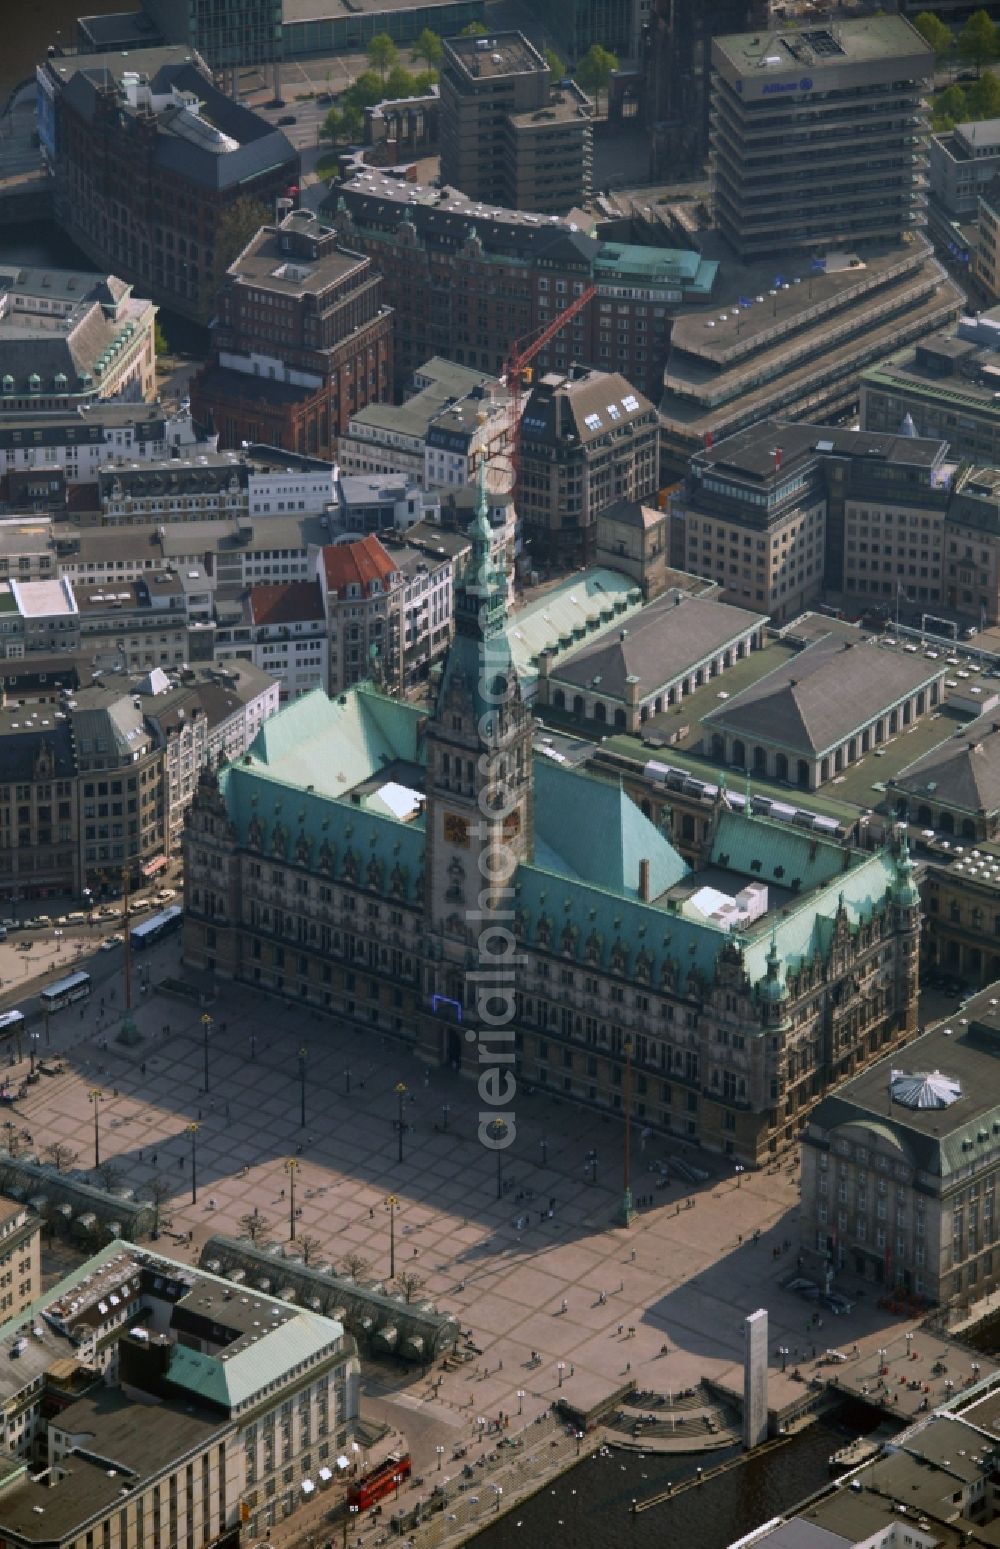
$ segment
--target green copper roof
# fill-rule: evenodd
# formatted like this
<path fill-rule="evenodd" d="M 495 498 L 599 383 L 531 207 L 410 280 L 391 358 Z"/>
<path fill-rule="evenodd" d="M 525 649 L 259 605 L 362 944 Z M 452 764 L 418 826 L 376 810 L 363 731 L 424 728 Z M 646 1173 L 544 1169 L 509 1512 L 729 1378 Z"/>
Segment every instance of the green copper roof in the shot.
<path fill-rule="evenodd" d="M 287 1380 L 289 1373 L 304 1362 L 335 1351 L 342 1337 L 341 1324 L 301 1308 L 290 1318 L 270 1328 L 265 1317 L 273 1304 L 285 1309 L 288 1305 L 255 1290 L 253 1299 L 262 1303 L 262 1333 L 255 1342 L 227 1356 L 225 1350 L 211 1356 L 179 1343 L 174 1345 L 168 1373 L 170 1382 L 201 1399 L 232 1409 L 252 1400 L 272 1383 Z"/>
<path fill-rule="evenodd" d="M 383 761 L 397 759 L 417 762 L 417 731 L 424 714 L 418 709 L 386 696 L 366 684 L 334 701 L 319 687 L 284 708 L 281 713 L 265 722 L 239 767 L 261 767 L 274 778 L 302 788 L 314 788 L 318 793 L 339 797 L 380 769 Z"/>
<path fill-rule="evenodd" d="M 695 251 L 605 241 L 593 261 L 595 279 L 613 280 L 622 283 L 628 279 L 644 280 L 648 283 L 674 285 L 685 291 L 710 295 L 719 267 L 718 262 L 704 259 Z"/>
<path fill-rule="evenodd" d="M 590 882 L 624 896 L 638 897 L 640 861 L 646 859 L 650 864 L 650 897 L 656 898 L 688 874 L 689 867 L 665 837 L 617 784 L 537 757 L 534 764 L 536 862 L 575 879 Z"/>

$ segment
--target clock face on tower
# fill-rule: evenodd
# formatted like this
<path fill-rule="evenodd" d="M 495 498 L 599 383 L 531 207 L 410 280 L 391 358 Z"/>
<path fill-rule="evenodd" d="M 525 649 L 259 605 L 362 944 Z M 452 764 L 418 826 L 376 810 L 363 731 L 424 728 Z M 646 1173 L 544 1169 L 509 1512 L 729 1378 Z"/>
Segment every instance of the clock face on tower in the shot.
<path fill-rule="evenodd" d="M 443 830 L 445 841 L 463 847 L 469 847 L 469 824 L 466 818 L 458 814 L 446 812 L 443 815 Z"/>

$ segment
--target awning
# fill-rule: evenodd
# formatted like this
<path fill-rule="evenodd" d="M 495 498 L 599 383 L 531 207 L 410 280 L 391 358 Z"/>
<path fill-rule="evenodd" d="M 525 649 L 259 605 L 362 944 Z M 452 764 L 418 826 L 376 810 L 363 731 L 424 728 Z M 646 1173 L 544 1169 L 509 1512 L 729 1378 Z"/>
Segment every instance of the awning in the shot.
<path fill-rule="evenodd" d="M 337 1467 L 341 1469 L 347 1469 L 350 1465 L 348 1458 L 344 1455 L 340 1455 L 336 1460 Z"/>
<path fill-rule="evenodd" d="M 333 1477 L 332 1472 L 328 1467 L 324 1465 L 318 1471 L 318 1477 L 321 1483 L 326 1483 Z"/>
<path fill-rule="evenodd" d="M 302 1481 L 301 1486 L 302 1493 L 307 1496 L 314 1492 L 316 1487 L 312 1480 L 307 1478 Z"/>
<path fill-rule="evenodd" d="M 167 855 L 161 854 L 152 859 L 141 868 L 143 877 L 151 878 L 167 867 L 168 863 Z"/>

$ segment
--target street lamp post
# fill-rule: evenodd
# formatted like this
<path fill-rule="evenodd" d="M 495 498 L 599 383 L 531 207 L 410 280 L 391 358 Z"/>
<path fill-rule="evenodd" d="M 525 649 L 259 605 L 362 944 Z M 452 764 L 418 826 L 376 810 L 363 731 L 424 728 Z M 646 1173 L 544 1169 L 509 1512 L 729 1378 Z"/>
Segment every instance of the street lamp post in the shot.
<path fill-rule="evenodd" d="M 192 1205 L 197 1204 L 197 1134 L 200 1127 L 196 1121 L 192 1121 L 186 1126 L 191 1138 L 191 1160 L 192 1170 L 191 1174 L 192 1188 Z"/>
<path fill-rule="evenodd" d="M 300 1126 L 305 1129 L 306 1121 L 306 1072 L 307 1050 L 304 1045 L 298 1049 L 298 1061 L 300 1088 Z"/>
<path fill-rule="evenodd" d="M 294 1242 L 296 1234 L 295 1185 L 296 1173 L 300 1164 L 292 1157 L 285 1162 L 285 1168 L 289 1175 L 290 1185 L 290 1215 L 289 1240 Z"/>
<path fill-rule="evenodd" d="M 488 1126 L 488 1133 L 495 1143 L 497 1160 L 497 1197 L 499 1201 L 503 1196 L 503 1179 L 502 1172 L 503 1142 L 508 1132 L 508 1125 L 501 1117 L 495 1117 Z"/>
<path fill-rule="evenodd" d="M 525 1395 L 525 1390 L 517 1390 L 518 1408 L 518 1416 L 521 1416 L 523 1412 L 523 1402 Z"/>
<path fill-rule="evenodd" d="M 782 1364 L 781 1369 L 784 1374 L 786 1368 L 786 1363 L 789 1352 L 788 1347 L 784 1346 L 779 1346 L 778 1351 Z"/>
<path fill-rule="evenodd" d="M 394 1090 L 398 1100 L 398 1116 L 395 1122 L 398 1136 L 398 1162 L 403 1163 L 403 1139 L 405 1126 L 404 1113 L 404 1103 L 407 1090 L 405 1083 L 401 1081 L 395 1085 Z"/>
<path fill-rule="evenodd" d="M 734 1169 L 737 1181 L 737 1188 L 740 1188 L 742 1180 L 742 1176 L 745 1171 L 744 1165 L 737 1163 Z"/>
<path fill-rule="evenodd" d="M 397 1197 L 389 1194 L 384 1201 L 384 1205 L 389 1215 L 390 1225 L 390 1280 L 395 1279 L 395 1229 L 394 1224 L 396 1211 L 399 1203 Z"/>
<path fill-rule="evenodd" d="M 94 1164 L 96 1170 L 100 1165 L 99 1122 L 99 1103 L 103 1095 L 101 1089 L 93 1088 L 89 1095 L 94 1107 Z"/>
<path fill-rule="evenodd" d="M 559 1388 L 561 1388 L 563 1384 L 563 1380 L 565 1369 L 565 1362 L 561 1361 L 557 1363 L 558 1383 Z"/>
<path fill-rule="evenodd" d="M 437 1455 L 437 1471 L 441 1472 L 442 1465 L 442 1461 L 445 1450 L 443 1445 L 439 1444 L 435 1446 L 435 1451 Z"/>
<path fill-rule="evenodd" d="M 204 1080 L 204 1089 L 207 1095 L 209 1089 L 209 1035 L 213 1023 L 213 1019 L 210 1014 L 206 1012 L 201 1016 L 201 1022 L 203 1029 Z"/>
<path fill-rule="evenodd" d="M 585 1160 L 591 1170 L 590 1181 L 592 1185 L 596 1185 L 597 1179 L 597 1171 L 598 1153 L 596 1149 L 591 1149 L 586 1155 Z"/>
<path fill-rule="evenodd" d="M 29 1035 L 29 1066 L 30 1074 L 34 1075 L 35 1069 L 36 1050 L 39 1039 L 39 1035 L 37 1031 L 31 1031 Z"/>
<path fill-rule="evenodd" d="M 450 1111 L 450 1105 L 446 1103 L 442 1105 L 443 1129 L 444 1132 L 448 1132 Z"/>

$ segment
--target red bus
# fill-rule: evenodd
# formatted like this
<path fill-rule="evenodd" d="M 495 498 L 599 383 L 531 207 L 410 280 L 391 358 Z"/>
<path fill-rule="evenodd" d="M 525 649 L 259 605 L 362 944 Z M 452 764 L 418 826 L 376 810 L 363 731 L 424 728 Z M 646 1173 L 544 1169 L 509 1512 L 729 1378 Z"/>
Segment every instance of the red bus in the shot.
<path fill-rule="evenodd" d="M 348 1491 L 347 1500 L 348 1508 L 354 1507 L 361 1511 L 368 1509 L 396 1490 L 398 1484 L 411 1475 L 411 1456 L 407 1453 L 399 1456 L 392 1456 L 372 1472 L 355 1482 Z"/>

